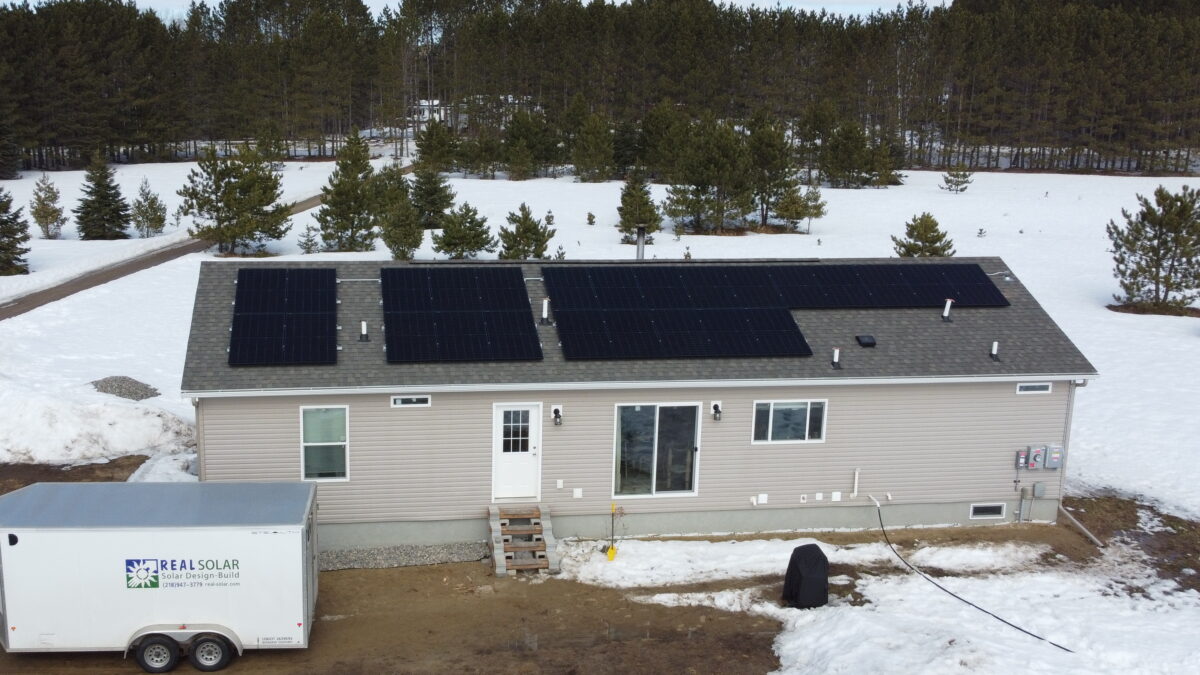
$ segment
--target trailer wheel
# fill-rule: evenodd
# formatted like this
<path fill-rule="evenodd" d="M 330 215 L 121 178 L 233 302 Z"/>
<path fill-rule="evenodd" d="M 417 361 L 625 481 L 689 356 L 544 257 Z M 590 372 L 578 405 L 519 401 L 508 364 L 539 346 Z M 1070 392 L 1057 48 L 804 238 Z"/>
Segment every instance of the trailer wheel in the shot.
<path fill-rule="evenodd" d="M 159 635 L 153 635 L 145 638 L 139 643 L 135 653 L 136 662 L 148 673 L 164 673 L 173 670 L 178 663 L 180 655 L 179 645 L 172 639 Z"/>
<path fill-rule="evenodd" d="M 197 670 L 205 672 L 217 671 L 226 667 L 231 661 L 233 653 L 227 641 L 220 636 L 206 635 L 193 640 L 188 656 L 190 662 Z"/>

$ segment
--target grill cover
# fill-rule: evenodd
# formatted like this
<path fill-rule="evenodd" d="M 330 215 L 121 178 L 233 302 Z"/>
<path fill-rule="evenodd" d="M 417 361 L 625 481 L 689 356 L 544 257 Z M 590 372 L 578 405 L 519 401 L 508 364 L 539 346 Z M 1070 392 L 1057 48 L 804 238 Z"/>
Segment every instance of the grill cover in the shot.
<path fill-rule="evenodd" d="M 804 609 L 825 606 L 828 601 L 828 561 L 826 556 L 817 544 L 806 544 L 796 547 L 792 552 L 785 578 L 783 589 L 783 601 L 787 606 Z"/>

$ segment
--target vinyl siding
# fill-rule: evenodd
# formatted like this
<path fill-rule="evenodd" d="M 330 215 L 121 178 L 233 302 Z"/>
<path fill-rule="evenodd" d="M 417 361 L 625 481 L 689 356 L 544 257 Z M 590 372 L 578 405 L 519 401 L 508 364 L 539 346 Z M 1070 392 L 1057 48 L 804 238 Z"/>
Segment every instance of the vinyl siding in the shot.
<path fill-rule="evenodd" d="M 543 403 L 541 497 L 559 515 L 605 514 L 614 500 L 629 513 L 838 506 L 867 503 L 865 495 L 891 493 L 894 503 L 987 502 L 1014 498 L 1015 450 L 1033 443 L 1063 443 L 1070 384 L 1058 381 L 1050 395 L 1018 396 L 1012 383 L 723 389 L 489 393 L 434 393 L 431 407 L 391 408 L 388 395 L 318 396 L 202 399 L 197 417 L 204 480 L 296 480 L 300 478 L 300 406 L 349 405 L 349 481 L 318 483 L 321 522 L 361 522 L 479 518 L 491 502 L 493 403 Z M 699 467 L 696 496 L 613 498 L 615 407 L 619 404 L 694 403 L 701 405 Z M 827 399 L 826 439 L 823 443 L 751 444 L 754 400 Z M 1046 482 L 1048 499 L 1059 497 L 1063 471 L 1021 471 L 1022 485 Z M 564 425 L 555 428 L 551 416 L 552 405 L 563 405 Z M 850 501 L 855 468 L 860 470 L 859 499 Z M 712 420 L 711 401 L 722 401 L 722 421 Z M 767 506 L 751 507 L 751 495 L 769 494 Z M 841 503 L 830 501 L 833 490 L 842 492 Z M 573 498 L 572 489 L 582 488 L 583 498 Z"/>

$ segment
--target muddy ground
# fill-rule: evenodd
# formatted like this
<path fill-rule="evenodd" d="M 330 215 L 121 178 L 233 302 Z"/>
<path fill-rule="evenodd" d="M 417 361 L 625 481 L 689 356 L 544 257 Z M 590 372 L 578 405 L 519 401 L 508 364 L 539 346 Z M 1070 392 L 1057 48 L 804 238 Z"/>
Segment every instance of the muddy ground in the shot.
<path fill-rule="evenodd" d="M 560 579 L 532 576 L 496 578 L 482 562 L 377 570 L 346 570 L 322 573 L 316 621 L 309 650 L 251 651 L 233 662 L 229 673 L 432 673 L 443 672 L 542 673 L 626 673 L 631 672 L 766 673 L 779 667 L 771 645 L 780 628 L 772 619 L 697 607 L 666 607 L 632 602 L 628 592 L 584 585 Z M 1150 533 L 1139 527 L 1138 510 L 1148 508 L 1116 497 L 1067 499 L 1067 507 L 1103 541 L 1121 538 L 1142 547 L 1157 562 L 1160 574 L 1196 589 L 1199 575 L 1185 571 L 1200 568 L 1200 530 L 1195 523 L 1157 514 L 1163 529 Z M 1022 541 L 1051 547 L 1046 563 L 1084 562 L 1098 554 L 1091 542 L 1069 526 L 1007 525 L 976 528 L 890 530 L 891 541 L 903 547 Z M 107 653 L 0 655 L 0 672 L 128 673 L 141 671 L 133 661 Z M 143 458 L 127 458 L 113 462 L 70 469 L 31 465 L 0 465 L 0 493 L 39 480 L 124 480 Z M 672 593 L 761 586 L 764 597 L 778 597 L 782 587 L 782 567 L 779 576 L 671 588 Z M 821 533 L 819 539 L 840 545 L 880 540 L 878 531 Z M 854 577 L 865 570 L 831 564 L 830 574 Z M 851 585 L 830 587 L 853 603 L 860 602 Z M 193 671 L 185 661 L 176 672 Z M 870 572 L 898 573 L 893 567 Z M 637 595 L 652 593 L 656 589 L 638 589 Z"/>

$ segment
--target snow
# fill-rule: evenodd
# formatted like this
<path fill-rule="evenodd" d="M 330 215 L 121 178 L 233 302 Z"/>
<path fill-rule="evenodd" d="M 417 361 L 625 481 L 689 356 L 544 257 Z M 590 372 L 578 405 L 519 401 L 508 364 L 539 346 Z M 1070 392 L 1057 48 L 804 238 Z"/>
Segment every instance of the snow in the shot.
<path fill-rule="evenodd" d="M 938 582 L 960 596 L 1022 628 L 1072 650 L 1072 654 L 1009 627 L 943 593 L 917 575 L 899 570 L 860 574 L 857 581 L 843 575 L 830 580 L 837 587 L 852 583 L 866 604 L 852 606 L 837 593 L 826 607 L 804 610 L 782 607 L 765 585 L 704 592 L 659 592 L 630 595 L 633 600 L 670 606 L 704 606 L 773 618 L 783 625 L 774 647 L 785 672 L 822 673 L 879 672 L 895 673 L 964 672 L 1096 673 L 1101 672 L 1175 673 L 1188 671 L 1187 663 L 1200 663 L 1200 644 L 1193 639 L 1200 627 L 1200 595 L 1155 577 L 1141 556 L 1119 546 L 1108 549 L 1097 562 L 1081 567 L 1031 567 L 1044 550 L 1036 545 L 929 546 L 908 556 L 945 570 L 995 571 L 988 575 L 939 577 Z M 743 579 L 771 574 L 776 584 L 786 569 L 792 546 L 817 542 L 833 564 L 877 565 L 885 549 L 881 543 L 839 547 L 808 539 L 728 542 L 670 541 L 621 541 L 615 560 L 609 562 L 597 542 L 564 542 L 563 577 L 596 585 L 629 589 Z"/>

